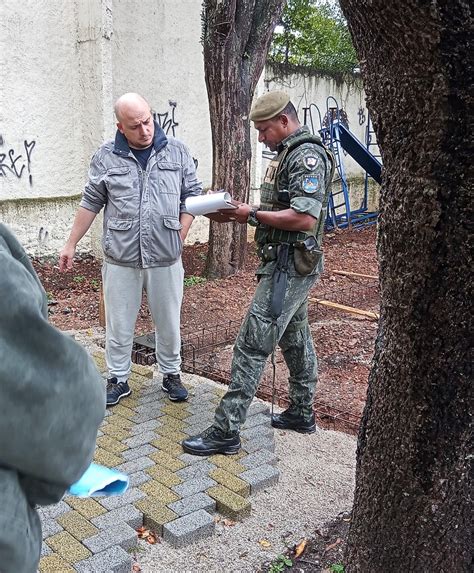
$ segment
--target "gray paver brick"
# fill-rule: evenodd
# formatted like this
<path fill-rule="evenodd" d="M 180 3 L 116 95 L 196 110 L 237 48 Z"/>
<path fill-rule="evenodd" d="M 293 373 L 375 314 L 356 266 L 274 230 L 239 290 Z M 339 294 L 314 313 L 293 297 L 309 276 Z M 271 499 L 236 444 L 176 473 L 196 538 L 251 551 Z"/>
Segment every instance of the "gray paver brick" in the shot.
<path fill-rule="evenodd" d="M 147 431 L 149 432 L 144 432 L 140 434 L 133 436 L 122 441 L 122 443 L 126 445 L 130 448 L 135 448 L 142 445 L 146 444 L 152 441 L 158 437 L 156 433 L 152 431 Z"/>
<path fill-rule="evenodd" d="M 87 559 L 74 564 L 74 566 L 79 573 L 102 573 L 106 572 L 121 573 L 129 573 L 132 566 L 132 558 L 122 547 L 116 546 L 110 548 Z"/>
<path fill-rule="evenodd" d="M 197 413 L 190 416 L 185 420 L 186 422 L 189 426 L 193 426 L 196 424 L 207 423 L 205 424 L 211 425 L 213 420 L 214 420 L 214 414 L 209 412 L 205 412 L 203 413 Z"/>
<path fill-rule="evenodd" d="M 249 483 L 251 490 L 251 495 L 258 491 L 275 484 L 278 482 L 280 473 L 278 469 L 270 465 L 262 465 L 258 467 L 241 473 L 238 477 Z"/>
<path fill-rule="evenodd" d="M 205 490 L 217 484 L 214 480 L 206 476 L 201 477 L 192 479 L 186 481 L 181 484 L 172 487 L 171 489 L 181 496 L 186 497 Z"/>
<path fill-rule="evenodd" d="M 248 417 L 246 421 L 241 428 L 246 429 L 259 425 L 270 425 L 270 417 L 267 415 L 263 413 L 258 413 L 260 414 L 253 415 Z"/>
<path fill-rule="evenodd" d="M 41 550 L 41 554 L 40 552 L 41 557 L 49 555 L 53 553 L 52 549 L 43 541 L 42 543 Z"/>
<path fill-rule="evenodd" d="M 128 461 L 130 461 L 144 456 L 148 456 L 150 454 L 159 451 L 155 447 L 150 444 L 144 444 L 144 445 L 122 452 L 121 456 Z"/>
<path fill-rule="evenodd" d="M 60 501 L 59 503 L 52 505 L 47 506 L 43 506 L 38 509 L 39 516 L 43 519 L 54 519 L 67 512 L 71 510 L 71 506 L 70 508 L 65 501 Z"/>
<path fill-rule="evenodd" d="M 53 519 L 43 519 L 42 522 L 42 538 L 43 540 L 60 532 L 63 531 L 63 527 Z"/>
<path fill-rule="evenodd" d="M 110 510 L 116 509 L 125 505 L 133 503 L 146 496 L 140 489 L 136 488 L 129 488 L 125 493 L 121 495 L 102 498 L 98 500 L 101 505 L 107 509 Z"/>
<path fill-rule="evenodd" d="M 143 470 L 151 466 L 155 465 L 153 461 L 149 457 L 143 456 L 145 457 L 138 458 L 121 464 L 114 469 L 123 472 L 127 474 L 131 474 L 141 470 Z"/>
<path fill-rule="evenodd" d="M 208 475 L 209 472 L 216 468 L 215 464 L 213 464 L 206 459 L 195 463 L 191 465 L 181 469 L 176 472 L 178 476 L 184 480 L 187 480 L 199 477 L 204 475 Z"/>
<path fill-rule="evenodd" d="M 151 412 L 144 412 L 146 413 L 136 414 L 135 415 L 133 419 L 134 423 L 139 424 L 141 424 L 147 422 L 151 420 L 155 420 L 162 414 L 158 414 Z"/>
<path fill-rule="evenodd" d="M 138 510 L 137 508 L 132 505 L 127 505 L 108 512 L 104 514 L 91 519 L 90 522 L 100 529 L 106 529 L 114 526 L 121 522 L 127 523 L 131 527 L 136 528 L 142 526 L 143 522 L 143 513 Z"/>
<path fill-rule="evenodd" d="M 255 415 L 255 414 L 266 413 L 269 417 L 270 415 L 270 410 L 268 406 L 264 403 L 256 401 L 250 405 L 247 415 L 249 417 Z"/>
<path fill-rule="evenodd" d="M 102 552 L 110 547 L 118 545 L 126 550 L 137 545 L 137 536 L 136 531 L 127 524 L 122 523 L 101 531 L 100 533 L 81 542 L 94 554 Z"/>
<path fill-rule="evenodd" d="M 259 437 L 265 435 L 273 435 L 274 431 L 270 425 L 259 425 L 240 431 L 240 436 L 248 440 Z M 124 454 L 121 455 L 124 456 Z"/>
<path fill-rule="evenodd" d="M 206 510 L 199 510 L 179 518 L 163 526 L 163 538 L 175 547 L 186 545 L 213 534 L 215 527 L 215 523 L 213 518 Z"/>
<path fill-rule="evenodd" d="M 205 493 L 201 492 L 169 504 L 168 507 L 178 515 L 183 516 L 202 509 L 208 512 L 214 512 L 216 507 L 216 501 Z"/>
<path fill-rule="evenodd" d="M 141 393 L 139 398 L 138 398 L 137 402 L 141 405 L 149 403 L 164 404 L 163 396 L 163 392 L 155 387 L 154 391 L 150 391 L 145 394 Z"/>
<path fill-rule="evenodd" d="M 264 464 L 276 465 L 278 458 L 274 453 L 264 449 L 263 450 L 259 450 L 239 460 L 239 463 L 244 466 L 248 469 L 252 469 Z"/>
<path fill-rule="evenodd" d="M 130 435 L 133 436 L 143 433 L 143 432 L 152 431 L 162 424 L 157 420 L 152 419 L 150 420 L 133 426 L 129 431 Z"/>
<path fill-rule="evenodd" d="M 158 417 L 163 416 L 162 409 L 164 405 L 162 402 L 156 402 L 150 401 L 139 405 L 133 409 L 139 414 L 145 414 L 152 413 Z"/>
<path fill-rule="evenodd" d="M 194 456 L 190 454 L 184 453 L 183 454 L 179 456 L 179 461 L 180 460 L 187 465 L 197 463 L 208 458 L 207 456 Z"/>
<path fill-rule="evenodd" d="M 143 471 L 138 471 L 133 474 L 129 475 L 129 481 L 130 487 L 137 487 L 145 483 L 151 479 L 151 476 Z"/>
<path fill-rule="evenodd" d="M 262 449 L 268 450 L 274 453 L 275 449 L 275 443 L 274 434 L 270 434 L 264 435 L 247 441 L 243 444 L 243 449 L 249 453 L 252 453 Z"/>

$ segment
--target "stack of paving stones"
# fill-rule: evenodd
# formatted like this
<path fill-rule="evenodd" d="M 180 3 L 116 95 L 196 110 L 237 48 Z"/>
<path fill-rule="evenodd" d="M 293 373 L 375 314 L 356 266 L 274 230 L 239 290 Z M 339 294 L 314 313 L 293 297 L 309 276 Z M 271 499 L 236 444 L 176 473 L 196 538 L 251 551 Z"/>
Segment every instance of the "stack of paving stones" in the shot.
<path fill-rule="evenodd" d="M 259 402 L 253 403 L 241 432 L 242 448 L 238 454 L 230 456 L 218 455 L 206 457 L 194 456 L 182 452 L 181 440 L 202 431 L 212 423 L 215 407 L 224 392 L 209 383 L 189 387 L 190 395 L 187 402 L 172 403 L 161 389 L 161 380 L 153 380 L 153 370 L 148 367 L 134 365 L 129 382 L 133 393 L 108 411 L 98 435 L 94 462 L 125 472 L 130 478 L 130 487 L 124 495 L 113 497 L 81 498 L 67 496 L 58 504 L 40 509 L 43 531 L 42 557 L 39 566 L 39 572 L 129 573 L 132 563 L 131 553 L 138 543 L 136 529 L 143 525 L 177 548 L 214 534 L 216 512 L 233 520 L 241 520 L 251 513 L 250 495 L 277 482 L 279 478 L 273 431 L 267 406 Z M 96 354 L 94 358 L 100 370 L 105 373 L 104 354 Z"/>

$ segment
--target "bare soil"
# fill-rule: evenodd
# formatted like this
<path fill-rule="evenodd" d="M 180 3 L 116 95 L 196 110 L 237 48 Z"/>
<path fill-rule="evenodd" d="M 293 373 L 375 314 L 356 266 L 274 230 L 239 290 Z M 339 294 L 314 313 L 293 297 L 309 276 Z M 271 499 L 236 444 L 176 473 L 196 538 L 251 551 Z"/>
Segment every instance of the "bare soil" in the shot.
<path fill-rule="evenodd" d="M 253 243 L 249 243 L 245 269 L 228 278 L 209 281 L 202 279 L 207 252 L 207 244 L 186 245 L 183 254 L 186 287 L 182 309 L 182 335 L 185 354 L 184 369 L 190 369 L 220 381 L 228 382 L 232 352 L 232 341 L 245 314 L 256 286 L 255 272 L 258 262 Z M 315 303 L 310 303 L 310 320 L 319 362 L 319 375 L 315 409 L 320 425 L 355 433 L 365 401 L 367 382 L 377 325 L 375 321 L 355 315 L 332 310 Z M 338 275 L 333 271 L 342 270 L 374 276 L 378 274 L 375 245 L 375 227 L 369 227 L 362 230 L 337 231 L 324 236 L 326 267 L 321 279 L 310 294 L 310 298 L 322 298 L 343 304 L 377 312 L 379 305 L 378 283 L 376 279 Z M 60 274 L 55 260 L 34 260 L 33 263 L 48 295 L 51 322 L 62 330 L 82 330 L 99 325 L 99 303 L 101 284 L 101 262 L 91 257 L 83 257 L 75 262 L 73 270 Z M 287 404 L 287 370 L 281 355 L 276 353 L 276 401 L 283 406 Z M 153 326 L 145 296 L 136 325 L 136 335 L 152 332 Z M 272 394 L 272 371 L 270 363 L 264 374 L 259 390 L 259 397 L 270 399 Z M 190 350 L 194 348 L 194 359 Z"/>

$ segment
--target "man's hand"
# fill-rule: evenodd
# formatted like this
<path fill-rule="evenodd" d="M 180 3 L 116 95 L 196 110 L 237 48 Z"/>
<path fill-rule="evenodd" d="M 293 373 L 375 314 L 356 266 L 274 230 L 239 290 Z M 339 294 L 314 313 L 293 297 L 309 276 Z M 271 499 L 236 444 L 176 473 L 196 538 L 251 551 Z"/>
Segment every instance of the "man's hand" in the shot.
<path fill-rule="evenodd" d="M 221 214 L 226 218 L 228 222 L 236 221 L 242 224 L 246 224 L 249 214 L 251 210 L 251 206 L 244 203 L 240 203 L 237 208 L 233 209 L 224 209 L 217 211 Z"/>
<path fill-rule="evenodd" d="M 67 270 L 71 270 L 73 266 L 73 260 L 75 253 L 75 247 L 68 244 L 67 243 L 60 253 L 59 262 L 59 268 L 60 272 L 64 272 Z"/>

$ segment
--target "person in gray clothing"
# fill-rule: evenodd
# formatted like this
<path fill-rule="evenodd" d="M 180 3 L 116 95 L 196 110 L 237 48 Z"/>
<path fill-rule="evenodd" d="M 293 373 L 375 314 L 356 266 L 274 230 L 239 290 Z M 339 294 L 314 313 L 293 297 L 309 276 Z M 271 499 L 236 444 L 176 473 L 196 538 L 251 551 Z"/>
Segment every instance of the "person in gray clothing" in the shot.
<path fill-rule="evenodd" d="M 183 244 L 194 217 L 185 210 L 186 197 L 202 194 L 202 185 L 197 179 L 194 161 L 185 145 L 172 137 L 168 137 L 153 119 L 149 104 L 142 96 L 129 92 L 120 97 L 115 104 L 117 127 L 115 140 L 104 143 L 94 155 L 91 161 L 88 181 L 68 240 L 60 255 L 60 271 L 72 268 L 77 243 L 86 233 L 99 211 L 104 208 L 102 245 L 105 259 L 102 270 L 106 321 L 106 361 L 109 373 L 107 388 L 107 406 L 112 406 L 131 393 L 128 381 L 131 368 L 131 354 L 135 324 L 142 298 L 142 292 L 146 289 L 148 303 L 155 325 L 156 357 L 163 376 L 162 387 L 173 401 L 187 400 L 188 393 L 180 378 L 180 312 L 183 294 L 184 273 L 181 258 Z"/>
<path fill-rule="evenodd" d="M 47 297 L 25 251 L 7 228 L 0 222 L 0 486 L 0 572 L 5 573 L 36 573 L 40 557 L 42 538 L 40 518 L 34 507 L 57 503 L 69 487 L 80 478 L 91 462 L 95 447 L 97 431 L 105 412 L 105 388 L 95 364 L 84 349 L 70 337 L 63 334 L 47 321 Z"/>

